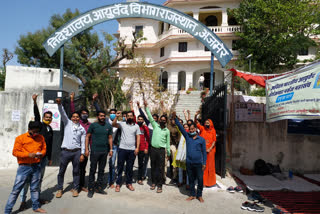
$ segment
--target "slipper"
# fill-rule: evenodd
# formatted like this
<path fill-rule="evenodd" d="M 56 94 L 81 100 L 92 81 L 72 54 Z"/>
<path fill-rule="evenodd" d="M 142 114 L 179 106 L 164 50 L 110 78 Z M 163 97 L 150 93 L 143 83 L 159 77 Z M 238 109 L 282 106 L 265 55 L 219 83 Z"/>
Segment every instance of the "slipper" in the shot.
<path fill-rule="evenodd" d="M 163 188 L 159 187 L 158 186 L 157 193 L 162 193 L 162 189 Z"/>
<path fill-rule="evenodd" d="M 155 184 L 152 184 L 151 188 L 150 186 L 150 190 L 155 190 L 156 187 Z"/>
<path fill-rule="evenodd" d="M 131 185 L 133 184 L 129 184 L 125 186 L 131 191 L 134 191 L 135 190 L 133 186 Z"/>
<path fill-rule="evenodd" d="M 120 185 L 116 185 L 115 192 L 120 192 Z"/>

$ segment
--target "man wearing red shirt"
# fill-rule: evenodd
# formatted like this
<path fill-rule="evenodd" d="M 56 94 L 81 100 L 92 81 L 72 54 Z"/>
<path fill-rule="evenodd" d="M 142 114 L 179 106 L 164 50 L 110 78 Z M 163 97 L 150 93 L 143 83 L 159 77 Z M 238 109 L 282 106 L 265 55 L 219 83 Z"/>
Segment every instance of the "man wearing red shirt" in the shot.
<path fill-rule="evenodd" d="M 145 170 L 146 165 L 144 163 L 147 161 L 148 157 L 148 150 L 150 142 L 150 136 L 148 127 L 145 125 L 144 124 L 144 120 L 142 116 L 140 114 L 138 117 L 137 124 L 139 125 L 141 134 L 140 135 L 140 144 L 138 156 L 138 184 L 143 185 L 143 175 L 146 169 Z"/>

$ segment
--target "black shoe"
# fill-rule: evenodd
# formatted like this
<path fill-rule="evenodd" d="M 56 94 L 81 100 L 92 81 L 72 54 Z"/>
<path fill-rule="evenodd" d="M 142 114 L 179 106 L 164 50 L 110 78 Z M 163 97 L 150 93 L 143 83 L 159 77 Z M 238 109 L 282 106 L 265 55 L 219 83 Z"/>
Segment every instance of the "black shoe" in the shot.
<path fill-rule="evenodd" d="M 90 198 L 92 198 L 94 194 L 94 191 L 91 189 L 89 189 L 87 196 Z"/>
<path fill-rule="evenodd" d="M 102 189 L 103 188 L 99 188 L 95 191 L 100 194 L 107 195 L 107 192 Z"/>
<path fill-rule="evenodd" d="M 258 205 L 254 203 L 253 203 L 251 207 L 252 210 L 253 208 L 253 211 L 260 212 L 264 212 L 265 209 L 262 207 L 261 207 Z"/>
<path fill-rule="evenodd" d="M 241 207 L 241 209 L 245 210 L 249 210 L 250 207 L 251 209 L 252 204 L 249 202 L 244 202 Z"/>

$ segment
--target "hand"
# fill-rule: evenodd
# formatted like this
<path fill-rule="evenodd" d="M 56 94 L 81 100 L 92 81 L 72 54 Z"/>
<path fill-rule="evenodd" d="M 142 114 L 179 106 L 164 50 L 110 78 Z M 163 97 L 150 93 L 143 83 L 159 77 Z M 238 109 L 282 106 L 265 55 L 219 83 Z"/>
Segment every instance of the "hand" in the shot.
<path fill-rule="evenodd" d="M 206 167 L 206 165 L 203 165 L 202 167 L 202 171 L 204 171 Z"/>
<path fill-rule="evenodd" d="M 164 104 L 163 100 L 160 101 L 161 106 L 165 105 Z"/>
<path fill-rule="evenodd" d="M 145 154 L 148 154 L 148 150 L 146 148 L 144 151 Z"/>
<path fill-rule="evenodd" d="M 183 109 L 183 113 L 186 113 L 186 111 L 187 110 Z"/>
<path fill-rule="evenodd" d="M 130 102 L 129 100 L 129 104 L 132 108 L 133 104 L 133 101 L 131 100 Z"/>
<path fill-rule="evenodd" d="M 190 114 L 190 110 L 187 110 L 187 113 Z"/>
<path fill-rule="evenodd" d="M 34 102 L 35 104 L 38 96 L 37 94 L 33 94 L 32 97 L 32 98 Z"/>
<path fill-rule="evenodd" d="M 61 105 L 61 98 L 57 98 L 56 101 L 57 104 L 60 105 Z"/>
<path fill-rule="evenodd" d="M 167 156 L 166 159 L 167 162 L 170 158 L 170 156 Z"/>
<path fill-rule="evenodd" d="M 137 147 L 134 152 L 135 155 L 138 155 L 139 151 L 139 149 Z"/>
<path fill-rule="evenodd" d="M 175 119 L 176 117 L 176 112 L 174 112 L 176 111 L 172 112 L 172 118 Z"/>
<path fill-rule="evenodd" d="M 48 166 L 52 166 L 52 160 L 49 160 L 48 162 Z"/>
<path fill-rule="evenodd" d="M 29 152 L 28 157 L 33 158 L 37 157 L 36 156 L 36 153 L 30 153 Z"/>
<path fill-rule="evenodd" d="M 137 103 L 138 108 L 140 108 L 140 102 L 139 101 L 135 102 Z"/>
<path fill-rule="evenodd" d="M 41 159 L 43 156 L 42 152 L 41 154 L 36 154 L 36 158 L 37 158 Z"/>
<path fill-rule="evenodd" d="M 80 162 L 83 162 L 85 159 L 83 153 L 80 157 Z"/>
<path fill-rule="evenodd" d="M 121 111 L 117 111 L 116 116 L 117 117 L 119 117 L 121 115 Z"/>
<path fill-rule="evenodd" d="M 76 93 L 72 92 L 71 91 L 70 96 L 71 101 L 74 101 L 74 98 L 75 94 Z"/>
<path fill-rule="evenodd" d="M 206 151 L 208 154 L 211 150 L 212 149 L 207 149 Z"/>
<path fill-rule="evenodd" d="M 85 156 L 88 157 L 89 155 L 89 150 L 86 149 L 85 152 Z"/>
<path fill-rule="evenodd" d="M 200 114 L 200 110 L 198 110 L 195 114 L 196 116 Z"/>
<path fill-rule="evenodd" d="M 148 105 L 147 101 L 145 99 L 144 101 L 144 106 L 147 107 Z"/>
<path fill-rule="evenodd" d="M 96 100 L 98 97 L 98 93 L 94 93 L 92 97 L 93 101 L 97 101 Z"/>
<path fill-rule="evenodd" d="M 113 151 L 110 151 L 109 154 L 110 157 L 114 156 L 113 155 Z"/>

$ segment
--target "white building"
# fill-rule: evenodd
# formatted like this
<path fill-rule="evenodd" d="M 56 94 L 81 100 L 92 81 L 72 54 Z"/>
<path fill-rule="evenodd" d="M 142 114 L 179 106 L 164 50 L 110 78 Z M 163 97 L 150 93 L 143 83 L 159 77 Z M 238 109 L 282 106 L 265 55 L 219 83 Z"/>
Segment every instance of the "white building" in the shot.
<path fill-rule="evenodd" d="M 204 73 L 205 79 L 204 87 L 209 87 L 210 83 L 210 73 L 211 51 L 206 51 L 203 44 L 192 36 L 180 29 L 165 23 L 150 19 L 134 18 L 128 18 L 126 19 L 119 19 L 119 29 L 117 34 L 114 34 L 119 38 L 126 38 L 126 44 L 130 45 L 133 38 L 132 32 L 142 30 L 146 40 L 141 42 L 136 50 L 137 54 L 143 54 L 152 67 L 159 68 L 159 78 L 162 75 L 162 82 L 165 88 L 174 92 L 192 87 L 197 87 L 200 75 Z M 232 60 L 228 63 L 227 68 L 222 68 L 219 62 L 215 58 L 214 65 L 215 79 L 214 86 L 225 82 L 225 78 L 228 73 L 226 69 L 235 67 L 234 63 L 237 58 L 238 52 L 232 49 L 233 43 L 240 38 L 235 35 L 236 31 L 241 31 L 241 26 L 238 25 L 233 17 L 229 17 L 227 13 L 227 9 L 237 8 L 242 0 L 227 0 L 223 1 L 219 0 L 168 0 L 162 5 L 176 9 L 189 15 L 209 27 L 226 45 L 230 49 L 234 56 Z M 316 48 L 309 48 L 309 50 L 302 51 L 298 59 L 303 60 L 315 57 L 316 53 Z M 126 77 L 126 72 L 120 68 L 128 66 L 130 62 L 129 60 L 122 60 L 119 65 L 120 77 Z M 125 80 L 124 90 L 126 90 L 130 80 Z M 161 71 L 164 72 L 160 75 Z"/>

